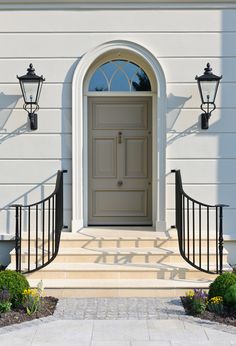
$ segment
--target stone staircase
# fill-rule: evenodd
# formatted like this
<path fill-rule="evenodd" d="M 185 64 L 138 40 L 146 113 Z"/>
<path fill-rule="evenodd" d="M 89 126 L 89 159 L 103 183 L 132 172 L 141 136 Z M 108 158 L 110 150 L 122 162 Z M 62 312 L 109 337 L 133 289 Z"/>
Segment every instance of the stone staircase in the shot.
<path fill-rule="evenodd" d="M 107 297 L 117 296 L 126 297 L 152 297 L 159 296 L 164 297 L 181 295 L 188 289 L 197 287 L 207 289 L 210 283 L 216 276 L 196 270 L 183 260 L 179 253 L 176 229 L 169 232 L 153 232 L 150 227 L 134 228 L 117 227 L 101 228 L 89 227 L 75 234 L 67 232 L 62 233 L 60 248 L 59 254 L 53 262 L 39 271 L 26 275 L 31 286 L 36 286 L 38 282 L 42 280 L 47 293 L 55 296 L 92 297 L 102 296 Z M 22 267 L 26 267 L 27 243 L 25 239 L 22 250 Z M 232 270 L 227 263 L 227 254 L 225 250 L 224 255 L 224 270 Z M 14 269 L 15 257 L 14 251 L 12 251 L 10 268 Z M 215 242 L 213 239 L 210 244 L 212 248 L 211 255 L 214 260 Z M 35 240 L 31 240 L 31 247 L 34 248 Z M 34 260 L 34 252 L 32 251 L 31 264 Z M 205 244 L 203 240 L 203 254 Z M 196 251 L 196 260 L 198 255 Z"/>

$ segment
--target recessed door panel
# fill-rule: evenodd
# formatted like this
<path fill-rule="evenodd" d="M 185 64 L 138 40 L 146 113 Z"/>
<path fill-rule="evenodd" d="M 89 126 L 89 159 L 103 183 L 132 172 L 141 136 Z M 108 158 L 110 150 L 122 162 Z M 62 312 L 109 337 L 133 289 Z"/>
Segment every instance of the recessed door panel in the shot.
<path fill-rule="evenodd" d="M 105 104 L 103 103 L 97 103 L 93 105 L 93 129 L 147 129 L 147 105 L 136 101 L 132 103 L 123 101 L 123 103 L 110 102 Z"/>
<path fill-rule="evenodd" d="M 146 97 L 95 97 L 89 98 L 88 113 L 88 147 L 89 151 L 88 164 L 88 225 L 152 225 L 152 137 L 151 130 L 152 126 L 151 109 L 151 99 Z"/>
<path fill-rule="evenodd" d="M 119 217 L 122 215 L 128 217 L 147 216 L 147 191 L 123 190 L 119 191 L 115 190 L 106 191 L 106 190 L 100 191 L 94 191 L 93 196 L 93 212 L 92 210 L 93 217 Z"/>
<path fill-rule="evenodd" d="M 117 160 L 116 155 L 117 151 L 116 146 L 116 138 L 106 138 L 94 137 L 93 140 L 93 159 L 92 163 L 93 167 L 93 178 L 108 178 L 115 177 L 117 176 L 116 171 L 116 164 Z"/>
<path fill-rule="evenodd" d="M 130 137 L 124 139 L 124 176 L 128 178 L 147 178 L 148 168 L 148 155 L 147 151 L 148 145 L 148 138 L 146 137 Z"/>

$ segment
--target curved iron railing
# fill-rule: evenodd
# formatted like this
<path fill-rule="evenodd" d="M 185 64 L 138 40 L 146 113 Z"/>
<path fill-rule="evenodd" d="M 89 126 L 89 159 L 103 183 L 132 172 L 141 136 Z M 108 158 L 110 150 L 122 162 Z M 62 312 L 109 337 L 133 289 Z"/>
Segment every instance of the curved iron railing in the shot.
<path fill-rule="evenodd" d="M 181 256 L 192 266 L 201 271 L 211 274 L 222 273 L 223 269 L 223 208 L 229 206 L 224 204 L 212 205 L 202 203 L 188 196 L 183 189 L 180 170 L 173 170 L 170 172 L 175 173 L 176 203 L 176 225 L 178 236 L 179 248 Z"/>
<path fill-rule="evenodd" d="M 44 267 L 53 261 L 58 254 L 61 234 L 63 227 L 63 174 L 67 172 L 65 169 L 57 172 L 56 186 L 54 192 L 44 199 L 36 203 L 25 205 L 15 204 L 10 207 L 15 207 L 15 215 L 16 219 L 15 228 L 15 245 L 16 267 L 16 271 L 26 273 L 30 273 L 38 270 Z M 27 221 L 26 232 L 23 232 L 22 228 L 23 216 Z M 24 245 L 26 248 L 24 253 L 23 251 Z"/>

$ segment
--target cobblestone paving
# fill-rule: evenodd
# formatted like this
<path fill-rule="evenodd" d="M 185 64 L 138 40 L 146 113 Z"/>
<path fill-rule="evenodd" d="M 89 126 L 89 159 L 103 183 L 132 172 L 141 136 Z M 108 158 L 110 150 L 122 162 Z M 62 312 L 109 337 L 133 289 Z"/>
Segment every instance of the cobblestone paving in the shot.
<path fill-rule="evenodd" d="M 119 320 L 136 319 L 140 320 L 151 319 L 161 319 L 176 318 L 181 315 L 185 315 L 180 299 L 171 299 L 149 298 L 78 298 L 76 299 L 61 299 L 58 304 L 57 309 L 54 315 L 56 318 L 75 319 L 102 320 Z"/>
<path fill-rule="evenodd" d="M 73 298 L 65 298 L 59 300 L 56 311 L 55 312 L 53 318 L 63 320 L 61 319 L 86 320 L 180 320 L 200 326 L 236 334 L 236 328 L 234 327 L 186 315 L 180 299 L 176 298 Z"/>

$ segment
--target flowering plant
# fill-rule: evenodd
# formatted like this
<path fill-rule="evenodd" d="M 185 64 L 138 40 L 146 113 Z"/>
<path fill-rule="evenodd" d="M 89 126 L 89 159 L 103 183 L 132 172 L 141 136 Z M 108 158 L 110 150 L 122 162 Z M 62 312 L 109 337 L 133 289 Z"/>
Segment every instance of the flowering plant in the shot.
<path fill-rule="evenodd" d="M 25 308 L 28 315 L 30 315 L 40 310 L 41 303 L 44 292 L 43 293 L 43 288 L 42 281 L 40 281 L 36 288 L 31 289 L 33 288 L 25 289 L 23 292 L 23 305 Z"/>
<path fill-rule="evenodd" d="M 223 301 L 223 297 L 221 296 L 216 296 L 214 297 L 213 297 L 208 300 L 206 305 L 208 310 L 215 313 L 220 315 L 221 314 L 223 313 L 224 309 Z"/>
<path fill-rule="evenodd" d="M 201 289 L 195 289 L 187 292 L 186 291 L 186 296 L 185 298 L 187 302 L 188 307 L 190 311 L 193 315 L 197 315 L 200 314 L 205 311 L 206 307 L 207 297 L 207 293 Z"/>
<path fill-rule="evenodd" d="M 11 301 L 11 295 L 7 289 L 5 288 L 0 291 L 0 311 L 1 313 L 10 311 L 11 309 L 12 304 Z"/>

